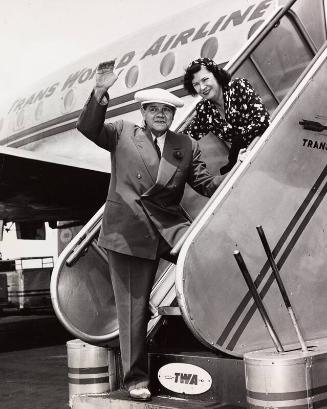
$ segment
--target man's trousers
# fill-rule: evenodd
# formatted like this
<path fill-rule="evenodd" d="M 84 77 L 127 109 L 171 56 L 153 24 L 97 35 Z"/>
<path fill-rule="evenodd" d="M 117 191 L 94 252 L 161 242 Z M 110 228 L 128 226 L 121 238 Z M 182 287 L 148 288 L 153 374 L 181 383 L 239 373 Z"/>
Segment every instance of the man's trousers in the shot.
<path fill-rule="evenodd" d="M 176 263 L 176 257 L 170 255 L 171 248 L 162 238 L 160 241 L 156 260 L 152 260 L 118 253 L 111 250 L 107 250 L 110 273 L 114 292 L 118 318 L 120 346 L 124 376 L 124 381 L 125 387 L 129 390 L 139 387 L 144 387 L 149 386 L 148 359 L 146 343 L 147 327 L 149 316 L 149 300 L 160 258 Z"/>
<path fill-rule="evenodd" d="M 108 250 L 108 260 L 112 283 L 115 296 L 119 327 L 119 336 L 125 387 L 129 390 L 139 387 L 147 387 L 149 383 L 148 364 L 148 360 L 146 344 L 147 327 L 149 316 L 149 300 L 157 269 L 159 260 L 150 260 L 122 254 Z"/>

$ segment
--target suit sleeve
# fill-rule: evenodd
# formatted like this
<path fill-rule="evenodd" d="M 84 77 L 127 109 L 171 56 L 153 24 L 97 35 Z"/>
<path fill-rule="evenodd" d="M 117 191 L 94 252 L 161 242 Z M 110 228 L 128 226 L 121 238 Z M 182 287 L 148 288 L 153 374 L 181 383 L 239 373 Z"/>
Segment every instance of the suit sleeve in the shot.
<path fill-rule="evenodd" d="M 99 103 L 94 96 L 94 92 L 92 92 L 83 109 L 77 121 L 77 128 L 81 133 L 100 147 L 111 152 L 115 150 L 123 125 L 122 121 L 119 121 L 112 123 L 105 124 L 105 118 L 108 102 L 104 104 Z M 107 93 L 105 96 L 107 101 L 109 101 L 109 97 Z"/>
<path fill-rule="evenodd" d="M 189 173 L 188 172 L 187 182 L 195 191 L 204 196 L 211 197 L 224 178 L 224 176 L 220 175 L 212 176 L 209 172 L 204 161 L 202 160 L 201 155 L 201 151 L 198 142 L 192 140 L 193 156 L 192 161 Z"/>

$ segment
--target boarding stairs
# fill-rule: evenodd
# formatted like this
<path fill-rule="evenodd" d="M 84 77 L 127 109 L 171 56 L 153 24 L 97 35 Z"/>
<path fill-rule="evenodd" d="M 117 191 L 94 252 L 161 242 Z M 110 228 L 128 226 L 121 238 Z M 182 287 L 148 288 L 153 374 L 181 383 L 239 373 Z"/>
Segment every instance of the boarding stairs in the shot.
<path fill-rule="evenodd" d="M 314 345 L 315 339 L 326 337 L 326 331 L 321 324 L 326 309 L 322 274 L 325 263 L 325 226 L 323 216 L 326 212 L 324 179 L 326 173 L 324 163 L 326 137 L 319 127 L 327 124 L 326 97 L 322 85 L 327 74 L 327 48 L 310 34 L 310 30 L 296 12 L 297 2 L 293 0 L 280 9 L 252 36 L 244 47 L 226 67 L 234 77 L 247 77 L 261 97 L 272 115 L 271 126 L 253 147 L 248 158 L 234 167 L 210 200 L 203 199 L 188 188 L 183 199 L 183 208 L 195 219 L 188 232 L 172 250 L 180 255 L 176 267 L 163 261 L 159 266 L 149 305 L 151 316 L 148 329 L 150 366 L 153 377 L 154 401 L 146 404 L 129 402 L 117 379 L 117 390 L 105 396 L 84 396 L 75 400 L 74 409 L 139 407 L 156 408 L 246 406 L 246 391 L 242 356 L 250 351 L 270 349 L 274 346 L 233 256 L 235 250 L 241 251 L 251 272 L 256 275 L 255 284 L 259 289 L 286 350 L 298 349 L 298 342 L 271 274 L 269 264 L 255 231 L 257 224 L 263 224 L 287 287 L 291 288 L 291 297 L 296 307 L 305 338 Z M 63 251 L 54 269 L 51 284 L 52 301 L 58 318 L 72 334 L 88 343 L 116 348 L 119 335 L 115 307 L 105 252 L 96 245 L 103 211 L 102 207 Z M 210 170 L 214 173 L 226 162 L 228 148 L 211 135 L 207 135 L 200 143 Z M 192 374 L 187 370 L 202 367 L 210 376 L 212 387 L 199 393 L 189 385 Z M 168 379 L 175 379 L 179 387 L 161 381 L 158 375 L 166 368 L 174 368 L 175 363 L 183 369 L 163 375 Z M 188 116 L 175 128 L 181 132 L 195 111 L 192 105 Z M 320 14 L 315 27 L 321 24 L 326 38 L 325 21 Z"/>

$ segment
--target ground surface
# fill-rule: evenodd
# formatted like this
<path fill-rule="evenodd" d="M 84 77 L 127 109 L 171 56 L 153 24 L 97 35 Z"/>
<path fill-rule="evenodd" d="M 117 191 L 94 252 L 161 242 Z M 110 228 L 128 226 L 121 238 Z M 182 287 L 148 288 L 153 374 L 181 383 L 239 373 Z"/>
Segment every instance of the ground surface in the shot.
<path fill-rule="evenodd" d="M 13 315 L 0 317 L 0 409 L 69 409 L 68 403 L 69 397 L 67 377 L 67 354 L 66 341 L 73 338 L 62 327 L 53 315 Z"/>

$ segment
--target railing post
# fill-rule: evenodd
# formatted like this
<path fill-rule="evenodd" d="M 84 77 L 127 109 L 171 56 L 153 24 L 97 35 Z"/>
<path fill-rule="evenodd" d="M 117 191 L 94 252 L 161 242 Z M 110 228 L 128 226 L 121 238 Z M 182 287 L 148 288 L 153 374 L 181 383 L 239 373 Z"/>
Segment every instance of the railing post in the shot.
<path fill-rule="evenodd" d="M 261 315 L 265 325 L 267 329 L 278 352 L 284 352 L 282 345 L 274 328 L 264 305 L 259 294 L 257 289 L 251 277 L 240 252 L 238 250 L 234 252 L 234 256 L 237 262 L 245 280 L 257 307 Z"/>
<path fill-rule="evenodd" d="M 289 298 L 287 292 L 280 275 L 279 270 L 276 264 L 270 248 L 267 240 L 265 234 L 261 225 L 256 227 L 256 228 L 264 248 L 273 273 L 277 283 L 282 296 L 284 302 L 290 316 L 303 352 L 308 352 L 307 348 L 301 333 Z"/>

